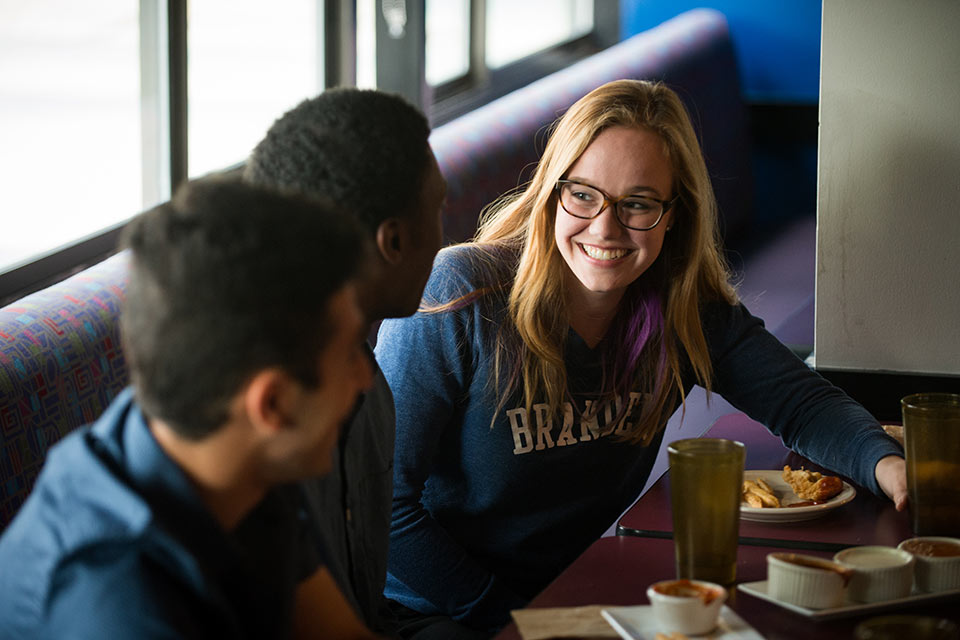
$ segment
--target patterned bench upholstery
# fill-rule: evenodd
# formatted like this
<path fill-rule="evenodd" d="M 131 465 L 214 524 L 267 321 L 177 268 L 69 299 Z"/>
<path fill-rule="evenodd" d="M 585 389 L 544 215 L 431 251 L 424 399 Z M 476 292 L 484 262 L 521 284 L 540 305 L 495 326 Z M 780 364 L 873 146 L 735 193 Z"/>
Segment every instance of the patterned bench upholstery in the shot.
<path fill-rule="evenodd" d="M 449 188 L 443 230 L 448 241 L 464 241 L 473 235 L 480 210 L 502 194 L 528 181 L 545 145 L 548 127 L 580 97 L 606 82 L 623 78 L 661 80 L 676 91 L 684 101 L 700 136 L 720 208 L 723 232 L 729 241 L 750 221 L 753 189 L 749 134 L 733 46 L 725 17 L 715 10 L 697 8 L 507 95 L 435 129 L 430 140 Z"/>
<path fill-rule="evenodd" d="M 481 208 L 530 177 L 529 172 L 543 148 L 547 127 L 577 99 L 602 83 L 619 78 L 657 79 L 668 83 L 685 99 L 701 136 L 720 205 L 728 239 L 749 221 L 752 188 L 748 137 L 735 59 L 725 17 L 712 10 L 694 10 L 508 95 L 436 129 L 430 139 L 449 187 L 444 223 L 447 241 L 463 241 L 473 235 Z M 128 381 L 127 367 L 120 347 L 117 318 L 126 282 L 126 255 L 121 253 L 64 281 L 0 309 L 0 532 L 28 495 L 49 446 L 71 430 L 96 418 Z"/>
<path fill-rule="evenodd" d="M 118 317 L 126 280 L 126 254 L 121 253 L 56 284 L 0 309 L 0 531 L 4 528 L 27 496 L 44 461 L 47 448 L 71 430 L 95 419 L 128 381 L 127 367 L 120 347 Z"/>

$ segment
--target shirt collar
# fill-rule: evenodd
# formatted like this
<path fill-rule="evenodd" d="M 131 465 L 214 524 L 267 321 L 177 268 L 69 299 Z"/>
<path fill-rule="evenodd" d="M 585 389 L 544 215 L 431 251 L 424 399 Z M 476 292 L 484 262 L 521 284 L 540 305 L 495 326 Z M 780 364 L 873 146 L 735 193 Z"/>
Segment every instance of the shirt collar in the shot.
<path fill-rule="evenodd" d="M 126 467 L 132 480 L 149 500 L 154 503 L 159 500 L 161 504 L 176 504 L 178 509 L 201 512 L 212 518 L 185 472 L 163 451 L 150 429 L 145 416 L 137 403 L 131 403 L 122 432 L 122 446 L 125 457 Z"/>

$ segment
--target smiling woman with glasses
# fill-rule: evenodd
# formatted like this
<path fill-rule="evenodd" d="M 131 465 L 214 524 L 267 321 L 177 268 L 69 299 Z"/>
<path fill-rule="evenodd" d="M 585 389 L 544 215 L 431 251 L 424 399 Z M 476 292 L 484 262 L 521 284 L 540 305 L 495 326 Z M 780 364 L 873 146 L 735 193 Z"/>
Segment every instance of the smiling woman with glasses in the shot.
<path fill-rule="evenodd" d="M 629 193 L 616 198 L 611 197 L 598 188 L 572 180 L 559 180 L 556 185 L 560 206 L 570 215 L 583 219 L 592 219 L 611 206 L 615 207 L 617 220 L 626 228 L 643 231 L 652 229 L 658 225 L 666 212 L 675 204 L 679 196 L 667 201 L 643 195 Z"/>
<path fill-rule="evenodd" d="M 645 485 L 662 443 L 665 425 L 695 384 L 718 393 L 812 459 L 870 489 L 902 500 L 906 490 L 902 450 L 864 409 L 812 371 L 739 303 L 722 256 L 712 187 L 691 121 L 676 93 L 662 84 L 625 80 L 605 84 L 582 98 L 558 121 L 530 184 L 491 206 L 474 241 L 440 251 L 424 296 L 426 308 L 413 317 L 385 321 L 379 335 L 376 356 L 394 394 L 397 420 L 394 493 L 387 597 L 424 619 L 448 617 L 481 631 L 479 638 L 509 621 L 511 609 L 523 607 L 629 507 Z"/>

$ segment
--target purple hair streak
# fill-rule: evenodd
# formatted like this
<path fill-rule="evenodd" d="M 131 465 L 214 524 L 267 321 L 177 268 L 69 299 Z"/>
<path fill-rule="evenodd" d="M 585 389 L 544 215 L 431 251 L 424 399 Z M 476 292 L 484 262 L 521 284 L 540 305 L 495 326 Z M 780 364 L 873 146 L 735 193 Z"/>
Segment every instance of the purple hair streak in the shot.
<path fill-rule="evenodd" d="M 650 347 L 663 332 L 664 319 L 661 298 L 653 288 L 647 286 L 626 294 L 635 296 L 630 303 L 629 315 L 622 320 L 621 341 L 614 349 L 612 380 L 615 398 L 625 398 L 644 375 L 643 359 L 644 351 Z M 655 368 L 646 370 L 653 376 L 654 389 L 645 391 L 652 392 L 655 397 L 662 386 L 666 362 L 666 355 L 662 342 L 659 342 L 659 351 Z M 644 406 L 643 411 L 651 409 Z M 649 383 L 649 379 L 642 381 Z"/>

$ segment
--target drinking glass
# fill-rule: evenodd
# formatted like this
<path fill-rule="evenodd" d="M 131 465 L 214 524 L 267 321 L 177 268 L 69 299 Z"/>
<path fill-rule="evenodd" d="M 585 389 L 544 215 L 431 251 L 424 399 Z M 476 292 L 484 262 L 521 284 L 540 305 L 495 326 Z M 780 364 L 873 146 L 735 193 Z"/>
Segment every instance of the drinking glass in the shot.
<path fill-rule="evenodd" d="M 667 446 L 670 465 L 671 501 L 677 577 L 731 585 L 735 580 L 741 495 L 746 447 L 740 442 L 724 439 L 697 438 L 675 441 Z"/>
<path fill-rule="evenodd" d="M 960 395 L 944 393 L 922 393 L 905 396 L 901 401 L 904 431 L 907 482 L 913 530 L 918 535 L 960 536 Z"/>

